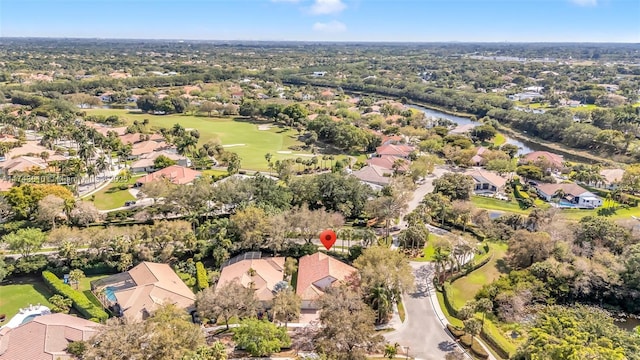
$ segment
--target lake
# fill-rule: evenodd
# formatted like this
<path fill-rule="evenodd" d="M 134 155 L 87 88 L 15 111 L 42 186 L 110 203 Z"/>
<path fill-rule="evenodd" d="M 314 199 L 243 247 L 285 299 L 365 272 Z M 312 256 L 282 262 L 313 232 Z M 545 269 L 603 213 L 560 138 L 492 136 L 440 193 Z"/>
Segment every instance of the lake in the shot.
<path fill-rule="evenodd" d="M 440 118 L 446 119 L 455 123 L 458 125 L 472 125 L 477 126 L 482 124 L 478 121 L 474 121 L 469 118 L 457 116 L 449 114 L 439 111 L 422 107 L 415 105 L 410 105 L 409 107 L 422 111 L 427 117 Z M 523 155 L 535 151 L 536 147 L 534 143 L 526 142 L 511 138 L 505 136 L 506 140 L 506 143 L 514 145 L 518 147 L 518 155 Z"/>

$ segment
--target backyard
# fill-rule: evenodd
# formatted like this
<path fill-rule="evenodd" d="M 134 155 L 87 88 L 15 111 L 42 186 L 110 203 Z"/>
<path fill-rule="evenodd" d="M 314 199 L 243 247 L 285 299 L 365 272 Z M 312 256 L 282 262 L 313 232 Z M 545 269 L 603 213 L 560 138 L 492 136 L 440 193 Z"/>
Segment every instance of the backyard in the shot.
<path fill-rule="evenodd" d="M 47 301 L 53 294 L 46 286 L 41 277 L 25 277 L 12 279 L 5 285 L 0 286 L 0 314 L 6 314 L 6 318 L 5 323 L 18 313 L 20 308 L 25 308 L 31 305 L 40 304 L 51 308 L 51 304 Z M 87 277 L 81 280 L 79 284 L 78 290 L 82 291 L 91 301 L 102 307 L 90 290 L 90 282 L 107 276 L 109 275 L 96 275 Z"/>

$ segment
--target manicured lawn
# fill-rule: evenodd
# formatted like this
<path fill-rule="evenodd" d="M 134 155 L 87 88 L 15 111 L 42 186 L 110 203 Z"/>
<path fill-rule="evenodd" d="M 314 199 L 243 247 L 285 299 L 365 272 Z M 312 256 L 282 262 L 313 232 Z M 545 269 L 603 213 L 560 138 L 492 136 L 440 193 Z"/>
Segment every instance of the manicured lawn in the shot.
<path fill-rule="evenodd" d="M 432 260 L 433 255 L 435 251 L 434 245 L 434 241 L 439 238 L 439 236 L 431 233 L 429 233 L 429 237 L 428 240 L 423 249 L 423 257 L 412 259 L 412 261 L 427 262 Z"/>
<path fill-rule="evenodd" d="M 633 207 L 628 209 L 620 209 L 610 214 L 606 214 L 606 211 L 602 216 L 608 219 L 614 220 L 631 219 L 633 215 L 636 217 L 640 217 L 640 207 Z M 570 220 L 579 220 L 584 217 L 589 216 L 598 216 L 598 210 L 592 210 L 570 209 L 562 209 L 559 214 L 564 218 Z"/>
<path fill-rule="evenodd" d="M 463 327 L 463 322 L 460 320 L 456 318 L 449 313 L 446 305 L 445 305 L 443 293 L 440 291 L 436 292 L 437 296 L 439 305 L 446 318 L 452 326 Z"/>
<path fill-rule="evenodd" d="M 259 125 L 243 119 L 182 115 L 153 115 L 117 109 L 89 109 L 86 113 L 105 115 L 117 115 L 125 119 L 128 124 L 136 120 L 141 121 L 147 118 L 153 128 L 171 128 L 174 124 L 178 123 L 187 128 L 197 129 L 200 134 L 199 144 L 203 144 L 213 139 L 219 139 L 227 150 L 237 153 L 241 159 L 241 168 L 246 169 L 268 171 L 268 166 L 264 157 L 267 152 L 273 155 L 272 162 L 288 158 L 305 157 L 311 154 L 289 150 L 290 146 L 303 144 L 297 138 L 297 131 L 276 127 L 272 127 L 267 130 L 259 130 Z M 270 125 L 268 122 L 263 125 Z M 278 153 L 279 151 L 288 153 Z"/>
<path fill-rule="evenodd" d="M 203 175 L 214 176 L 223 176 L 227 174 L 227 172 L 226 170 L 222 170 L 208 169 L 209 170 L 204 170 L 202 171 Z"/>
<path fill-rule="evenodd" d="M 497 133 L 495 137 L 492 139 L 492 143 L 496 146 L 500 146 L 506 142 L 506 137 L 501 133 Z"/>
<path fill-rule="evenodd" d="M 500 266 L 507 250 L 507 245 L 500 243 L 489 243 L 490 251 L 493 255 L 491 261 L 468 275 L 461 278 L 452 283 L 447 292 L 450 301 L 455 309 L 460 309 L 468 300 L 473 300 L 477 292 L 481 289 L 483 285 L 491 283 L 501 275 L 503 274 L 500 270 Z"/>
<path fill-rule="evenodd" d="M 47 299 L 53 295 L 47 288 L 43 281 L 38 277 L 17 279 L 6 285 L 0 286 L 0 314 L 6 314 L 6 319 L 5 323 L 9 321 L 12 317 L 18 313 L 20 308 L 28 307 L 30 304 L 35 305 L 39 304 L 51 307 Z"/>
<path fill-rule="evenodd" d="M 527 214 L 531 211 L 528 209 L 521 209 L 518 203 L 514 201 L 510 202 L 505 201 L 493 198 L 478 196 L 472 196 L 471 199 L 472 204 L 478 208 L 508 212 L 522 214 Z"/>
<path fill-rule="evenodd" d="M 130 193 L 128 189 L 122 190 L 118 187 L 124 183 L 113 182 L 93 195 L 95 195 L 94 205 L 100 210 L 108 210 L 122 207 L 126 201 L 136 200 L 134 196 Z M 133 185 L 138 177 L 133 177 L 124 184 Z M 91 197 L 91 195 L 83 199 L 90 201 Z"/>

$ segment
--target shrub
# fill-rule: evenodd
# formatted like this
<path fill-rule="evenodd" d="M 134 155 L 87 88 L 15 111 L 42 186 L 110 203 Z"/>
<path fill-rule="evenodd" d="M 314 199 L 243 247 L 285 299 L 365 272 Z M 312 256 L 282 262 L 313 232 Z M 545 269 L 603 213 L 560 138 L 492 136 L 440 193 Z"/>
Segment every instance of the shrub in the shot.
<path fill-rule="evenodd" d="M 203 290 L 209 287 L 208 276 L 207 272 L 202 262 L 196 262 L 196 284 L 199 290 Z"/>
<path fill-rule="evenodd" d="M 456 327 L 450 324 L 447 324 L 447 328 L 452 335 L 456 338 L 460 338 L 461 337 L 466 334 L 465 333 L 464 330 Z"/>
<path fill-rule="evenodd" d="M 486 359 L 490 356 L 488 354 L 481 345 L 478 340 L 475 340 L 471 346 L 471 350 L 475 356 L 482 359 Z"/>
<path fill-rule="evenodd" d="M 82 292 L 75 290 L 70 286 L 66 284 L 50 271 L 43 271 L 42 274 L 43 280 L 52 291 L 64 297 L 72 300 L 74 308 L 86 318 L 91 319 L 95 319 L 101 322 L 108 318 L 108 314 L 102 309 L 93 304 Z"/>

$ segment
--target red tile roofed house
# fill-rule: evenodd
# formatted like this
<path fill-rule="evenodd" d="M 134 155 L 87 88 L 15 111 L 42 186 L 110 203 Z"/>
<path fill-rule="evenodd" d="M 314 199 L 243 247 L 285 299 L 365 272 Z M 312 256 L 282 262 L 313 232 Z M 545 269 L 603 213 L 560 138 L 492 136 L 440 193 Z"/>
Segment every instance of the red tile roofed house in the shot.
<path fill-rule="evenodd" d="M 552 170 L 559 170 L 563 168 L 564 161 L 563 156 L 548 152 L 544 151 L 534 151 L 523 156 L 520 162 L 529 163 L 533 163 L 538 165 L 544 167 L 543 170 L 551 169 Z"/>
<path fill-rule="evenodd" d="M 388 155 L 384 155 L 379 157 L 373 157 L 367 160 L 367 164 L 372 165 L 378 166 L 385 169 L 393 171 L 395 170 L 399 173 L 404 173 L 408 171 L 409 167 L 410 161 L 404 158 L 395 156 Z M 397 162 L 397 166 L 395 165 Z M 394 168 L 397 167 L 397 169 Z"/>
<path fill-rule="evenodd" d="M 197 178 L 199 178 L 202 174 L 201 172 L 177 165 L 173 165 L 168 167 L 152 173 L 138 179 L 135 186 L 140 186 L 143 184 L 164 178 L 169 179 L 173 183 L 179 185 L 183 185 L 192 183 Z"/>
<path fill-rule="evenodd" d="M 25 172 L 36 169 L 45 170 L 48 168 L 47 162 L 46 162 L 40 158 L 28 156 L 19 156 L 21 157 L 14 158 L 5 162 L 0 163 L 0 167 L 3 171 L 3 176 L 10 176 L 16 173 L 21 172 L 19 173 Z"/>
<path fill-rule="evenodd" d="M 85 122 L 86 125 L 93 128 L 97 131 L 104 136 L 107 136 L 107 133 L 111 131 L 116 133 L 116 135 L 121 136 L 126 134 L 127 128 L 125 127 L 112 127 L 97 123 L 91 122 Z"/>
<path fill-rule="evenodd" d="M 133 144 L 130 159 L 134 159 L 138 158 L 142 155 L 147 154 L 160 150 L 169 148 L 170 146 L 169 144 L 163 141 L 159 142 L 148 140 L 150 141 L 146 141 L 140 142 Z"/>
<path fill-rule="evenodd" d="M 156 151 L 149 154 L 142 155 L 138 160 L 133 163 L 130 167 L 133 173 L 139 173 L 146 172 L 155 171 L 154 164 L 155 159 L 162 155 L 172 160 L 176 161 L 176 164 L 180 166 L 187 167 L 191 166 L 191 160 L 186 157 L 170 151 Z"/>
<path fill-rule="evenodd" d="M 216 288 L 217 289 L 230 282 L 236 282 L 247 288 L 254 288 L 258 299 L 266 305 L 273 299 L 274 295 L 273 291 L 277 283 L 284 281 L 284 269 L 285 257 L 266 257 L 268 258 L 246 259 L 228 265 L 222 268 Z"/>
<path fill-rule="evenodd" d="M 585 208 L 595 208 L 602 205 L 602 199 L 578 185 L 574 183 L 564 183 L 560 184 L 540 184 L 535 187 L 539 196 L 548 202 L 552 201 L 560 189 L 564 195 L 562 199 L 575 206 Z"/>
<path fill-rule="evenodd" d="M 475 166 L 480 166 L 484 165 L 485 161 L 484 157 L 482 156 L 487 150 L 489 150 L 484 147 L 478 147 L 477 150 L 476 155 L 474 155 L 471 159 L 472 164 Z"/>
<path fill-rule="evenodd" d="M 399 135 L 394 135 L 390 136 L 386 135 L 384 136 L 383 136 L 381 141 L 381 145 L 394 144 L 399 144 L 403 141 L 403 137 Z"/>
<path fill-rule="evenodd" d="M 169 265 L 159 263 L 143 262 L 128 271 L 91 282 L 92 290 L 106 307 L 112 307 L 117 315 L 118 307 L 127 319 L 137 321 L 146 319 L 152 312 L 165 303 L 171 303 L 182 309 L 189 311 L 193 310 L 195 298 L 194 294 L 178 276 Z"/>
<path fill-rule="evenodd" d="M 379 156 L 389 155 L 404 158 L 408 158 L 410 153 L 414 151 L 414 149 L 412 146 L 401 144 L 397 145 L 393 144 L 386 144 L 376 148 L 376 155 Z"/>
<path fill-rule="evenodd" d="M 38 157 L 42 152 L 46 152 L 51 155 L 55 154 L 55 152 L 44 147 L 40 145 L 35 141 L 26 141 L 22 146 L 13 148 L 4 155 L 5 159 L 11 159 L 19 156 L 32 154 Z"/>
<path fill-rule="evenodd" d="M 133 144 L 145 141 L 154 141 L 159 142 L 164 141 L 163 135 L 157 134 L 127 133 L 128 134 L 120 135 L 119 137 L 122 143 L 126 145 L 127 144 Z"/>
<path fill-rule="evenodd" d="M 473 179 L 475 184 L 474 187 L 474 192 L 479 193 L 495 193 L 503 189 L 507 182 L 507 179 L 495 173 L 481 169 L 477 168 L 466 170 L 465 175 L 470 175 Z"/>
<path fill-rule="evenodd" d="M 363 167 L 360 169 L 351 173 L 351 175 L 359 179 L 360 181 L 365 183 L 373 188 L 378 190 L 390 183 L 391 177 L 393 173 L 391 170 L 374 165 L 369 165 Z"/>
<path fill-rule="evenodd" d="M 325 254 L 319 252 L 317 253 L 305 256 L 299 259 L 297 283 L 296 293 L 302 298 L 302 309 L 317 309 L 315 302 L 320 296 L 324 294 L 324 290 L 336 283 L 345 281 L 348 277 L 357 272 L 355 268 L 331 257 Z"/>
<path fill-rule="evenodd" d="M 604 183 L 595 184 L 601 187 L 605 187 L 609 189 L 615 189 L 621 181 L 624 174 L 624 169 L 603 169 L 600 173 L 604 179 Z"/>
<path fill-rule="evenodd" d="M 75 357 L 66 352 L 69 343 L 76 341 L 87 341 L 97 333 L 102 325 L 94 322 L 66 314 L 58 313 L 38 316 L 30 321 L 15 328 L 3 328 L 0 332 L 0 360 L 62 360 L 75 359 Z"/>

